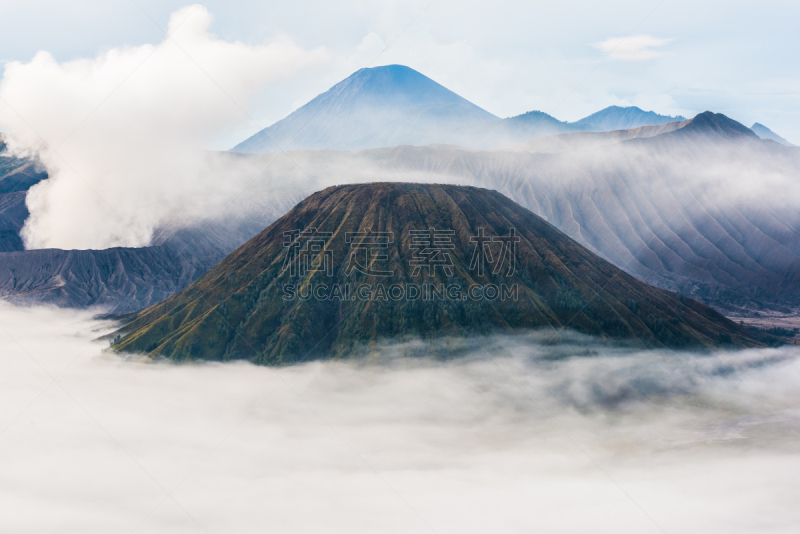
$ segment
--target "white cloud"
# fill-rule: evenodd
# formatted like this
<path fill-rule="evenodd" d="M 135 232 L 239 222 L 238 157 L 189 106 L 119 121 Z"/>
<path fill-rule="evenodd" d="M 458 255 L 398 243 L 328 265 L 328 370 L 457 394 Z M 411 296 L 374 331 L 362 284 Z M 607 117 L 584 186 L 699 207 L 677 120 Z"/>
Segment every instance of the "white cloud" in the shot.
<path fill-rule="evenodd" d="M 271 369 L 240 362 L 178 365 L 142 362 L 102 352 L 103 344 L 91 341 L 112 325 L 91 319 L 91 312 L 16 307 L 0 302 L 0 520 L 4 532 L 263 532 L 266 525 L 276 532 L 411 532 L 466 533 L 543 531 L 620 533 L 657 531 L 682 532 L 734 531 L 739 532 L 790 532 L 800 519 L 797 501 L 797 440 L 800 367 L 797 347 L 712 354 L 613 350 L 578 337 L 576 345 L 540 345 L 534 337 L 481 339 L 496 361 L 487 360 L 484 350 L 460 360 L 396 359 L 396 353 L 410 349 L 425 353 L 424 343 L 383 347 L 377 363 L 334 361 Z"/>
<path fill-rule="evenodd" d="M 661 47 L 671 42 L 673 39 L 663 39 L 645 35 L 631 36 L 618 38 L 610 38 L 593 46 L 608 54 L 611 59 L 627 61 L 638 61 L 654 59 L 663 55 L 663 52 L 652 50 L 654 48 Z"/>
<path fill-rule="evenodd" d="M 27 199 L 31 214 L 22 233 L 29 248 L 103 248 L 113 246 L 139 246 L 148 244 L 154 229 L 166 221 L 197 220 L 224 206 L 238 192 L 235 178 L 215 174 L 199 149 L 226 131 L 251 122 L 247 114 L 252 98 L 267 85 L 283 80 L 304 68 L 331 60 L 324 48 L 305 50 L 284 36 L 262 45 L 224 41 L 209 33 L 211 14 L 202 6 L 187 6 L 173 13 L 168 21 L 171 37 L 159 44 L 113 48 L 95 58 L 58 62 L 49 52 L 38 52 L 30 62 L 7 62 L 0 89 L 0 127 L 11 134 L 10 149 L 20 155 L 36 155 L 44 159 L 50 178 L 32 189 Z M 254 177 L 239 177 L 242 185 Z"/>

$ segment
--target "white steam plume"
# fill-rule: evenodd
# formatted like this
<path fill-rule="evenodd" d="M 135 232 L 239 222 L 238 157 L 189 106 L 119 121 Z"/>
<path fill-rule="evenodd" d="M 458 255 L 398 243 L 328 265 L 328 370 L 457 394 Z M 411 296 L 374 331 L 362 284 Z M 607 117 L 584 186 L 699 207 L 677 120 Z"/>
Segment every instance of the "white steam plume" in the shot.
<path fill-rule="evenodd" d="M 201 219 L 226 205 L 254 176 L 221 176 L 214 172 L 214 157 L 199 150 L 222 132 L 249 122 L 246 112 L 249 101 L 262 87 L 329 58 L 325 49 L 304 50 L 286 38 L 256 46 L 224 41 L 209 33 L 211 15 L 203 6 L 187 6 L 171 14 L 166 38 L 161 44 L 114 48 L 96 57 L 59 63 L 47 52 L 39 52 L 30 62 L 7 62 L 0 88 L 0 127 L 9 133 L 9 149 L 16 155 L 37 156 L 43 160 L 50 178 L 34 187 L 27 198 L 31 215 L 22 231 L 27 248 L 103 248 L 113 246 L 140 246 L 148 244 L 156 227 Z"/>

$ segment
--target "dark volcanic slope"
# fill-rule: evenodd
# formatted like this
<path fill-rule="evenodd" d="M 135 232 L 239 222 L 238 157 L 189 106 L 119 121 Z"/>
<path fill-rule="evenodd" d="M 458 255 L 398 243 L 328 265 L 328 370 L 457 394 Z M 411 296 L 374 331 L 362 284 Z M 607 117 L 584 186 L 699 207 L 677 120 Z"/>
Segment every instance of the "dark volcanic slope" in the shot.
<path fill-rule="evenodd" d="M 0 252 L 24 250 L 24 246 L 19 234 L 25 220 L 28 216 L 28 211 L 25 203 L 26 193 L 32 186 L 47 178 L 47 174 L 32 160 L 7 156 L 4 151 L 5 145 L 0 135 Z"/>
<path fill-rule="evenodd" d="M 309 197 L 182 292 L 141 312 L 124 330 L 129 333 L 116 345 L 116 350 L 142 352 L 178 359 L 249 359 L 258 363 L 294 362 L 309 357 L 351 355 L 360 344 L 391 337 L 482 334 L 498 330 L 543 327 L 570 327 L 586 333 L 615 338 L 636 340 L 648 346 L 692 347 L 729 343 L 746 346 L 756 343 L 749 333 L 706 306 L 643 283 L 596 256 L 545 221 L 495 191 L 462 186 L 384 183 L 331 187 Z M 454 231 L 452 237 L 430 245 L 446 249 L 452 264 L 450 273 L 442 266 L 414 273 L 414 264 L 428 249 L 415 247 L 411 231 Z M 354 257 L 346 246 L 348 232 L 392 232 L 382 260 L 375 254 L 358 262 L 369 272 L 347 271 Z M 520 240 L 514 252 L 502 257 L 502 243 L 495 245 L 492 260 L 502 268 L 496 271 L 490 265 L 482 275 L 473 261 L 476 247 L 469 239 L 483 228 L 486 236 L 507 236 L 513 227 Z M 331 234 L 317 252 L 308 254 L 307 261 L 330 262 L 330 271 L 293 272 L 292 251 L 300 243 L 293 231 L 314 229 Z M 466 288 L 490 286 L 517 288 L 517 298 L 470 299 Z M 411 284 L 423 288 L 419 298 L 386 298 L 377 287 L 398 287 L 407 292 Z M 334 298 L 333 286 L 368 284 L 369 290 Z M 439 299 L 427 298 L 426 285 L 461 288 Z M 391 271 L 391 277 L 375 276 L 373 271 Z M 286 235 L 292 236 L 292 246 L 285 246 Z M 512 256 L 515 269 L 509 271 Z"/>
<path fill-rule="evenodd" d="M 64 307 L 82 308 L 96 306 L 118 313 L 138 310 L 160 301 L 191 283 L 221 260 L 231 249 L 230 236 L 216 237 L 213 230 L 194 235 L 193 231 L 183 230 L 161 245 L 139 248 L 114 248 L 102 250 L 69 250 L 51 249 L 25 250 L 0 253 L 0 298 L 21 303 L 46 303 Z"/>
<path fill-rule="evenodd" d="M 19 234 L 29 213 L 25 204 L 26 194 L 25 190 L 17 192 L 0 194 L 0 252 L 17 251 L 24 250 L 24 245 Z"/>
<path fill-rule="evenodd" d="M 10 193 L 22 191 L 27 191 L 31 187 L 40 181 L 47 178 L 47 174 L 32 160 L 12 157 L 8 156 L 3 153 L 5 146 L 0 137 L 0 194 Z"/>

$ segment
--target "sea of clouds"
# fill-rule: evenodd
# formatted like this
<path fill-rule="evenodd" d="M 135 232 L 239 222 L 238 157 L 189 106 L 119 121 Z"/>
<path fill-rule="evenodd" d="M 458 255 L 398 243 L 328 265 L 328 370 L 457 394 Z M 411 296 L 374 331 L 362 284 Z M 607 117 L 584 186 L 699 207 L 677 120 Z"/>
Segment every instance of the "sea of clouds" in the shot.
<path fill-rule="evenodd" d="M 424 357 L 425 343 L 384 346 L 367 361 L 314 362 L 275 369 L 242 363 L 171 364 L 104 352 L 108 342 L 96 340 L 115 326 L 83 312 L 0 305 L 0 530 L 7 532 L 433 532 L 437 533 L 494 532 L 792 532 L 800 520 L 799 450 L 800 352 L 796 347 L 697 354 L 635 350 L 605 345 L 580 336 L 555 343 L 542 333 L 477 340 L 459 359 L 436 361 Z"/>

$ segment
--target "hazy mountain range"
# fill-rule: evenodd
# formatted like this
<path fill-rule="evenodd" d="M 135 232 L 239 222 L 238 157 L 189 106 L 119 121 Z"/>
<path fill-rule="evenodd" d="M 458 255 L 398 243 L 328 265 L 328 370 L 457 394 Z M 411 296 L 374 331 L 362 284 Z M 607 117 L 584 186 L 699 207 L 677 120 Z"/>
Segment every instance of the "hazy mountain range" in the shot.
<path fill-rule="evenodd" d="M 450 144 L 474 148 L 501 148 L 559 133 L 590 131 L 609 131 L 680 121 L 683 117 L 669 117 L 631 107 L 612 106 L 573 123 L 563 122 L 541 111 L 533 111 L 502 120 L 418 72 L 402 65 L 390 65 L 360 70 L 284 118 L 234 147 L 234 152 L 263 153 L 284 150 L 356 150 L 403 145 Z"/>
<path fill-rule="evenodd" d="M 658 126 L 605 134 L 573 134 L 535 141 L 514 152 L 470 151 L 456 148 L 398 147 L 387 153 L 383 164 L 409 171 L 434 172 L 505 193 L 617 265 L 657 286 L 677 290 L 726 310 L 754 310 L 761 306 L 790 308 L 800 304 L 800 213 L 793 198 L 800 168 L 800 150 L 758 139 L 749 129 L 721 115 L 705 113 L 670 131 Z"/>
<path fill-rule="evenodd" d="M 780 136 L 765 126 L 757 122 L 756 121 L 751 128 L 752 131 L 758 135 L 761 139 L 770 140 L 774 141 L 780 144 L 787 146 L 795 146 L 784 138 Z"/>
<path fill-rule="evenodd" d="M 581 243 L 622 268 L 655 285 L 687 294 L 728 312 L 751 313 L 768 309 L 788 311 L 800 305 L 800 212 L 796 203 L 800 150 L 758 138 L 750 129 L 720 114 L 707 112 L 687 121 L 612 132 L 561 134 L 518 146 L 516 150 L 473 150 L 452 146 L 407 146 L 350 153 L 301 152 L 273 165 L 269 172 L 308 194 L 328 184 L 382 180 L 472 184 L 502 192 L 544 218 Z M 266 189 L 259 194 L 265 198 L 270 194 Z"/>

